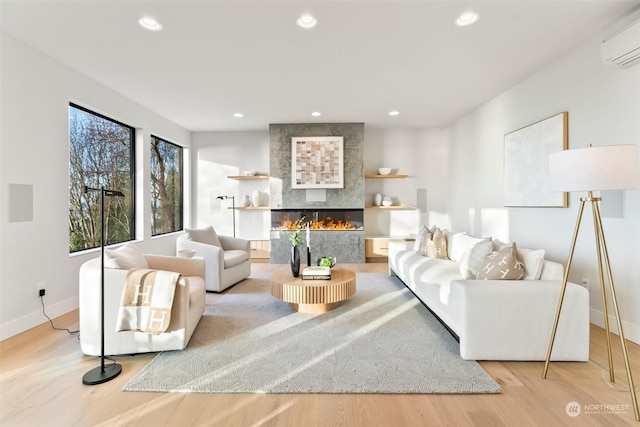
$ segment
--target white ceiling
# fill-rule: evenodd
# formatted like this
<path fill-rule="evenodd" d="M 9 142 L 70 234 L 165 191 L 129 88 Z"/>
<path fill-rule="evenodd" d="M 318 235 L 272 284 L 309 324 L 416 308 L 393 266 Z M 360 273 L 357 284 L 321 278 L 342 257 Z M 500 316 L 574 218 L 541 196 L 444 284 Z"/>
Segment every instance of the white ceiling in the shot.
<path fill-rule="evenodd" d="M 444 126 L 503 92 L 590 37 L 602 34 L 603 30 L 640 5 L 640 1 L 597 0 L 407 1 L 206 1 L 1 0 L 1 30 L 46 53 L 191 131 L 266 130 L 269 123 L 365 122 L 368 127 L 381 128 L 399 127 L 419 128 Z M 480 20 L 473 26 L 462 28 L 454 26 L 455 17 L 469 8 L 480 12 Z M 139 27 L 136 20 L 144 14 L 152 15 L 165 26 L 162 32 L 152 33 Z M 315 15 L 319 23 L 313 30 L 302 30 L 295 25 L 296 18 L 305 11 Z M 389 117 L 389 110 L 400 110 L 399 116 Z M 240 111 L 246 116 L 240 120 L 231 115 Z M 321 118 L 310 117 L 313 111 L 323 112 Z"/>

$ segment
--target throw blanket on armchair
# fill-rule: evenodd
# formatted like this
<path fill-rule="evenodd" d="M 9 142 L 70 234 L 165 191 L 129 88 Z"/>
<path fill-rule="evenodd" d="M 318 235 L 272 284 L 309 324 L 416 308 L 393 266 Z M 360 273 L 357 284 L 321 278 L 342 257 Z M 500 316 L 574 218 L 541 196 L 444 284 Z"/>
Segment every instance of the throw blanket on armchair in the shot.
<path fill-rule="evenodd" d="M 138 331 L 153 334 L 158 334 L 166 331 L 170 323 L 171 311 L 175 293 L 176 285 L 180 277 L 179 273 L 167 271 L 146 269 L 130 269 L 127 274 L 117 321 L 116 332 L 125 331 Z"/>

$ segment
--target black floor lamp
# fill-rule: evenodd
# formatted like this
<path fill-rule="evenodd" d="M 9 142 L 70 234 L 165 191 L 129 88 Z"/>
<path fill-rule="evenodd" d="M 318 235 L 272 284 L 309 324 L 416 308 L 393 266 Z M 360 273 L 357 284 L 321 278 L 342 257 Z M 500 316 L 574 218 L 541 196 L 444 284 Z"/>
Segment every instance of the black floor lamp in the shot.
<path fill-rule="evenodd" d="M 106 189 L 102 187 L 99 189 L 85 186 L 85 193 L 92 191 L 100 191 L 101 195 L 101 233 L 100 237 L 101 255 L 101 306 L 100 310 L 101 320 L 101 365 L 86 372 L 83 378 L 83 384 L 90 385 L 97 385 L 111 380 L 119 375 L 122 370 L 122 366 L 115 362 L 105 367 L 104 344 L 104 267 L 105 225 L 104 202 L 104 197 L 124 197 L 123 193 L 119 191 Z"/>
<path fill-rule="evenodd" d="M 235 196 L 228 196 L 224 195 L 226 196 L 219 196 L 215 198 L 218 199 L 227 199 L 231 198 L 232 200 L 232 209 L 233 227 L 233 237 L 236 237 L 236 233 L 235 216 Z"/>

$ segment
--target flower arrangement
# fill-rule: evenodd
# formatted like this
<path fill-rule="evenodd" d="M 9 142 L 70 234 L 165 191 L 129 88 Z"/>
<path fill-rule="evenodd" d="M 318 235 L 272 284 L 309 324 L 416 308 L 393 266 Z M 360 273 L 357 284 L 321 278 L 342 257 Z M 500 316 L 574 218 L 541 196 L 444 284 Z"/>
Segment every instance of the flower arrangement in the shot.
<path fill-rule="evenodd" d="M 289 230 L 284 232 L 288 240 L 291 242 L 292 246 L 298 246 L 304 243 L 304 240 L 302 236 L 301 231 L 306 226 L 306 222 L 303 217 L 294 222 L 292 227 L 289 227 Z"/>

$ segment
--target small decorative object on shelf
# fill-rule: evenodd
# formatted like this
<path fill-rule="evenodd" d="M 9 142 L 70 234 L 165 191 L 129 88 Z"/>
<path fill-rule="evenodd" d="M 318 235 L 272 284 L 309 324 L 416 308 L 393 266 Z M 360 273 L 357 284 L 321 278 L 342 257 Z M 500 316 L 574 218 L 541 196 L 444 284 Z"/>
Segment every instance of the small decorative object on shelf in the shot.
<path fill-rule="evenodd" d="M 329 280 L 331 277 L 331 272 L 329 267 L 317 266 L 310 266 L 312 267 L 307 267 L 303 269 L 302 276 L 303 280 Z"/>
<path fill-rule="evenodd" d="M 382 201 L 382 206 L 387 207 L 391 206 L 393 203 L 390 196 L 385 196 Z"/>
<path fill-rule="evenodd" d="M 380 206 L 382 202 L 382 194 L 378 193 L 377 192 L 374 196 L 373 206 Z"/>
<path fill-rule="evenodd" d="M 250 207 L 252 203 L 251 199 L 249 195 L 243 195 L 245 196 L 241 199 L 240 204 L 241 207 Z"/>
<path fill-rule="evenodd" d="M 318 256 L 316 260 L 316 265 L 322 267 L 326 267 L 331 268 L 335 266 L 337 261 L 335 256 Z"/>
<path fill-rule="evenodd" d="M 383 168 L 379 168 L 378 171 L 380 175 L 389 175 L 391 173 L 392 169 L 387 167 L 381 167 Z"/>
<path fill-rule="evenodd" d="M 255 190 L 252 194 L 252 203 L 254 207 L 257 207 L 261 206 L 261 192 L 257 190 Z"/>

